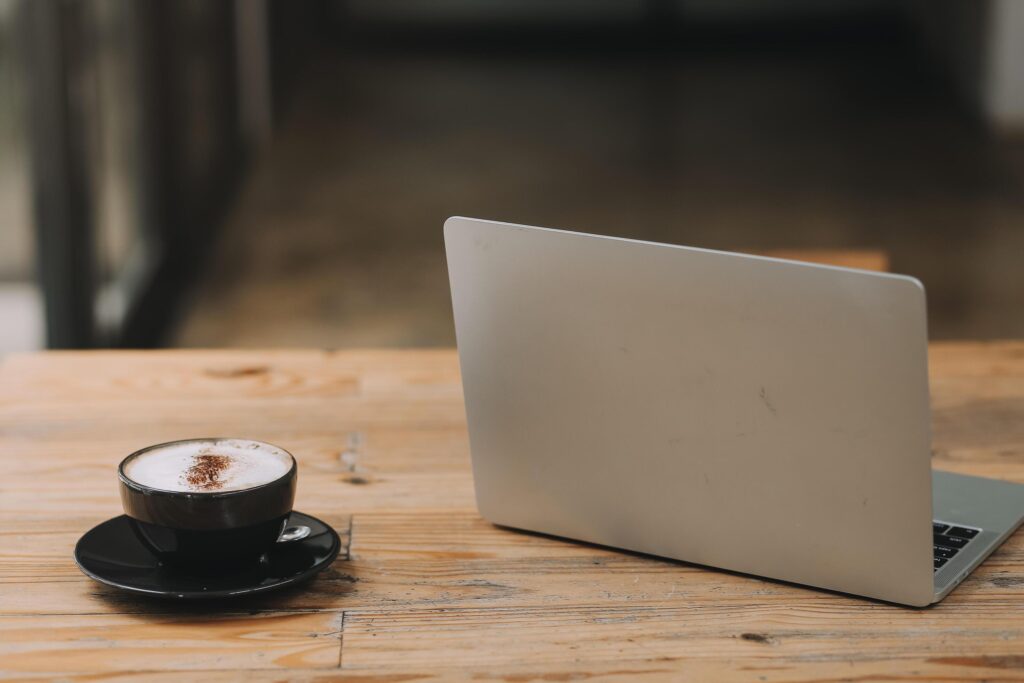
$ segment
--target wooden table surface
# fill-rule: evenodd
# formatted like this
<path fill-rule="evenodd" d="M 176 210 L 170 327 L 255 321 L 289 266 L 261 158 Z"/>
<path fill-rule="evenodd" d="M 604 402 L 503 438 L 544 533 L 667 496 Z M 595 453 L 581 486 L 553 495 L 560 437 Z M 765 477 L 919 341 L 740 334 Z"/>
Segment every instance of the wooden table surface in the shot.
<path fill-rule="evenodd" d="M 21 355 L 8 358 L 0 370 L 0 667 L 6 677 L 133 680 L 336 679 L 395 681 L 464 679 L 512 682 L 633 679 L 790 681 L 930 679 L 1024 680 L 1024 532 L 1018 533 L 938 607 L 911 609 L 497 528 L 476 515 L 457 362 L 453 350 L 430 351 L 108 352 Z M 191 606 L 128 596 L 93 582 L 78 572 L 71 557 L 75 541 L 90 527 L 120 512 L 114 467 L 126 454 L 148 444 L 186 437 L 228 435 L 271 441 L 292 450 L 301 464 L 296 508 L 329 521 L 343 536 L 345 548 L 333 566 L 305 586 L 249 599 Z M 1024 482 L 1024 342 L 935 344 L 931 351 L 935 463 L 939 468 Z"/>

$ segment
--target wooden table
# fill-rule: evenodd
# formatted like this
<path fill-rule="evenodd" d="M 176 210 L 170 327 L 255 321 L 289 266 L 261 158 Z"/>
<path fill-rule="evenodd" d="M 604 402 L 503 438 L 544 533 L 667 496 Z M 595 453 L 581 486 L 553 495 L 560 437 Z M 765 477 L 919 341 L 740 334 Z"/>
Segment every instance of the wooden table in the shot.
<path fill-rule="evenodd" d="M 910 609 L 501 529 L 482 521 L 475 512 L 456 353 L 441 351 L 126 352 L 54 353 L 10 357 L 0 373 L 0 670 L 9 677 L 37 677 L 200 680 L 352 677 L 354 681 L 501 680 L 510 682 L 637 679 L 786 681 L 930 679 L 1024 680 L 1024 531 L 1014 537 L 938 607 Z M 331 522 L 343 535 L 345 548 L 332 567 L 303 588 L 234 602 L 188 605 L 131 598 L 80 575 L 70 556 L 76 539 L 92 525 L 120 513 L 114 467 L 123 456 L 142 446 L 179 437 L 231 435 L 267 440 L 291 449 L 301 463 L 297 507 Z M 945 469 L 1024 482 L 1024 342 L 936 344 L 932 349 L 935 461 Z"/>

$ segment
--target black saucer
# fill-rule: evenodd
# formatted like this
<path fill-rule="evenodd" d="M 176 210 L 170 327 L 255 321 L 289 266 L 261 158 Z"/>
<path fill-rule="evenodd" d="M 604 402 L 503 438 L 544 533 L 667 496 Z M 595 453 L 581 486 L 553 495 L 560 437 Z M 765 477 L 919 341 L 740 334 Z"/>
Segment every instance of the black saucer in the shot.
<path fill-rule="evenodd" d="M 293 510 L 288 525 L 309 527 L 309 534 L 303 539 L 278 544 L 250 565 L 230 574 L 211 576 L 192 575 L 181 569 L 162 565 L 157 558 L 138 538 L 124 515 L 111 519 L 91 529 L 77 543 L 74 555 L 79 568 L 88 576 L 97 581 L 132 593 L 181 600 L 211 599 L 249 595 L 274 590 L 300 582 L 327 567 L 336 557 L 340 548 L 340 539 L 332 527 L 317 519 Z"/>

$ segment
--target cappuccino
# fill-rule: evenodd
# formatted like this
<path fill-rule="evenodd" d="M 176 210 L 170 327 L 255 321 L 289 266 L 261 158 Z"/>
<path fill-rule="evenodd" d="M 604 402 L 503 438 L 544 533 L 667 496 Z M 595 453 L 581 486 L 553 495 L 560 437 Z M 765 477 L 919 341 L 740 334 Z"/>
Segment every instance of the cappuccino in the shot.
<path fill-rule="evenodd" d="M 140 452 L 125 463 L 123 471 L 127 478 L 143 486 L 164 491 L 202 493 L 211 493 L 244 490 L 272 482 L 286 475 L 292 467 L 293 459 L 286 451 L 265 443 L 232 439 L 210 439 L 171 443 Z"/>

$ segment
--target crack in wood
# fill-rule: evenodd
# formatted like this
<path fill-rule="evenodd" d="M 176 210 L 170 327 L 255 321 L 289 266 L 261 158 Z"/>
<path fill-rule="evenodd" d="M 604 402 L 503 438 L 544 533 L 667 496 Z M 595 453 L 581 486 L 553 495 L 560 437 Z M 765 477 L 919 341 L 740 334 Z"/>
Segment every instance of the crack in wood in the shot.
<path fill-rule="evenodd" d="M 345 550 L 343 559 L 348 562 L 352 559 L 353 529 L 354 515 L 350 515 L 348 521 L 347 534 L 347 541 L 345 545 Z"/>
<path fill-rule="evenodd" d="M 346 616 L 347 612 L 342 610 L 340 617 L 340 620 L 338 633 L 339 641 L 339 650 L 337 668 L 341 670 L 342 666 L 344 647 L 344 633 Z"/>

